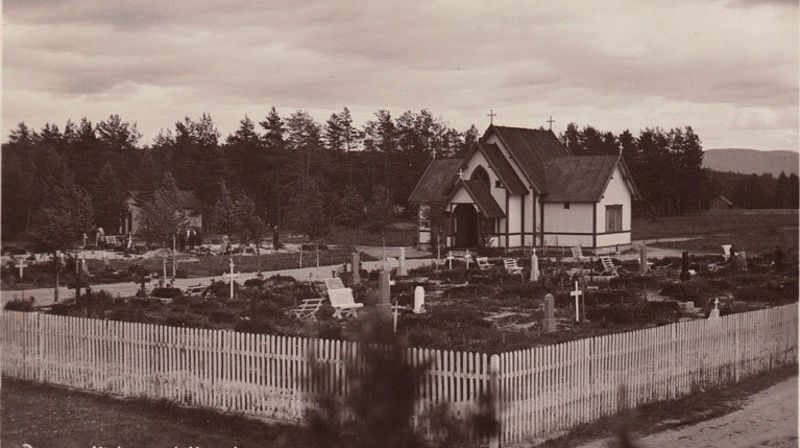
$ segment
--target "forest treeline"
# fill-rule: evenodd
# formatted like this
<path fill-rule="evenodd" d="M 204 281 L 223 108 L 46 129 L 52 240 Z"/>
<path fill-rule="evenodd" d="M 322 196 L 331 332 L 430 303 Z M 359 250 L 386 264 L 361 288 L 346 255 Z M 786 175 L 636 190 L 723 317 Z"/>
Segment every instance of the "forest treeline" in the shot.
<path fill-rule="evenodd" d="M 481 136 L 475 125 L 461 132 L 426 109 L 394 115 L 381 109 L 361 127 L 355 126 L 348 108 L 331 115 L 325 123 L 316 122 L 305 110 L 281 117 L 274 107 L 260 119 L 243 118 L 234 132 L 223 137 L 208 114 L 176 122 L 172 128 L 163 130 L 149 143 L 144 142 L 135 125 L 114 114 L 96 124 L 84 118 L 61 127 L 50 123 L 35 131 L 21 122 L 2 146 L 2 239 L 24 238 L 37 219 L 65 220 L 66 206 L 86 209 L 78 218 L 78 227 L 98 225 L 115 234 L 123 209 L 127 190 L 155 191 L 168 172 L 180 189 L 194 191 L 207 222 L 218 224 L 219 207 L 243 203 L 267 225 L 296 228 L 307 234 L 321 235 L 330 223 L 358 226 L 369 213 L 369 224 L 380 227 L 393 218 L 414 216 L 406 201 L 430 159 L 460 155 Z M 711 172 L 702 168 L 702 143 L 691 127 L 670 130 L 644 129 L 635 137 L 629 130 L 618 135 L 572 124 L 559 137 L 576 154 L 622 153 L 645 200 L 637 209 L 664 215 L 692 213 L 705 208 L 715 196 L 722 193 L 739 206 L 753 208 L 797 207 L 797 176 L 751 176 Z M 62 209 L 47 206 L 59 202 Z"/>

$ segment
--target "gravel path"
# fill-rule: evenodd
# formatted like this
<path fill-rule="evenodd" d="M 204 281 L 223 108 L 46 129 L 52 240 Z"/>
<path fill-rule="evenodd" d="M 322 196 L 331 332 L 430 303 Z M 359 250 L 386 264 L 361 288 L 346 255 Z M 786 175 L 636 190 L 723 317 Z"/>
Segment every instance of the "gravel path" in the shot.
<path fill-rule="evenodd" d="M 342 264 L 324 266 L 295 269 L 289 269 L 263 272 L 264 277 L 269 277 L 275 275 L 290 276 L 303 281 L 332 277 L 332 271 L 341 269 Z M 132 282 L 117 283 L 91 285 L 94 291 L 105 290 L 113 296 L 127 297 L 134 296 L 140 287 Z M 52 304 L 54 288 L 25 289 L 25 298 L 34 297 L 36 306 L 40 306 Z M 196 285 L 208 285 L 213 280 L 225 280 L 220 276 L 213 277 L 201 277 L 175 280 L 175 286 L 181 289 Z M 17 290 L 2 290 L 0 294 L 0 304 L 4 305 L 7 302 L 20 297 L 21 291 Z M 412 269 L 432 263 L 432 259 L 408 259 L 407 264 L 408 268 Z M 61 300 L 74 298 L 74 290 L 61 286 L 59 290 L 59 296 Z M 382 261 L 364 261 L 361 268 L 369 271 L 377 269 L 382 265 Z M 243 273 L 235 280 L 241 283 L 248 279 L 257 277 L 256 271 L 249 273 Z"/>
<path fill-rule="evenodd" d="M 723 416 L 689 426 L 682 427 L 649 435 L 635 442 L 639 448 L 673 448 L 684 447 L 703 448 L 798 447 L 798 378 L 794 376 L 748 398 L 743 404 L 742 409 Z M 605 439 L 582 445 L 581 448 L 601 448 L 618 446 L 615 442 Z"/>

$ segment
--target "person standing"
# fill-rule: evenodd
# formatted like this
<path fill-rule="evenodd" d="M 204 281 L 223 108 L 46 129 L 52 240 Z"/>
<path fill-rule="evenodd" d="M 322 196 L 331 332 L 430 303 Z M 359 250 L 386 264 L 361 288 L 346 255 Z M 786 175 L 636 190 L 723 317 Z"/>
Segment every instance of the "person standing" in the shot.
<path fill-rule="evenodd" d="M 105 247 L 105 233 L 103 228 L 102 227 L 98 227 L 96 233 L 96 245 L 98 249 L 104 249 Z"/>

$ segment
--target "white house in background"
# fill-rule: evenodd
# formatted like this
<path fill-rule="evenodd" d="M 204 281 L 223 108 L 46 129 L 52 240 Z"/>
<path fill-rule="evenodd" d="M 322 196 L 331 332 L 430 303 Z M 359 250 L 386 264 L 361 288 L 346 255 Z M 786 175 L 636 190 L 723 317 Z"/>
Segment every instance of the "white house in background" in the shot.
<path fill-rule="evenodd" d="M 421 247 L 429 249 L 437 237 L 431 229 L 431 209 L 443 211 L 444 230 L 440 236 L 442 245 L 461 248 L 483 246 L 515 248 L 546 245 L 564 247 L 580 246 L 594 253 L 610 252 L 631 244 L 631 204 L 640 197 L 621 155 L 575 156 L 548 130 L 507 127 L 491 125 L 480 140 L 463 159 L 439 159 L 431 162 L 408 199 L 418 207 L 418 240 Z"/>
<path fill-rule="evenodd" d="M 140 217 L 142 205 L 151 197 L 153 191 L 128 191 L 125 199 L 126 211 L 125 216 L 120 229 L 120 234 L 126 234 L 130 232 L 135 235 L 139 233 L 140 225 Z M 202 228 L 203 224 L 202 216 L 198 202 L 193 191 L 183 190 L 179 190 L 178 195 L 179 205 L 183 211 L 186 217 L 186 226 L 197 228 Z"/>

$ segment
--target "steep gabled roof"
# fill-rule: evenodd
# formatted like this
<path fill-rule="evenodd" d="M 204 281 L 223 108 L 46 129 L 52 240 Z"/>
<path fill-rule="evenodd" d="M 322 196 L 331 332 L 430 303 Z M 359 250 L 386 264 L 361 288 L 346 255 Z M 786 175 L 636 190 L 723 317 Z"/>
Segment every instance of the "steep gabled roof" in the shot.
<path fill-rule="evenodd" d="M 453 197 L 457 194 L 461 187 L 465 189 L 477 206 L 482 215 L 487 218 L 498 218 L 506 216 L 504 212 L 494 199 L 486 186 L 481 180 L 464 180 L 458 179 L 456 185 L 448 199 L 448 202 L 452 201 Z"/>
<path fill-rule="evenodd" d="M 490 125 L 485 134 L 484 139 L 494 132 L 502 142 L 518 165 L 520 169 L 539 193 L 544 193 L 548 191 L 547 180 L 544 165 L 552 159 L 565 157 L 571 155 L 570 151 L 561 144 L 553 132 L 549 130 L 520 128 Z"/>
<path fill-rule="evenodd" d="M 409 203 L 438 203 L 446 201 L 451 189 L 458 177 L 458 172 L 462 165 L 464 159 L 434 159 L 428 166 L 409 197 Z"/>
<path fill-rule="evenodd" d="M 638 198 L 638 192 L 632 182 L 624 162 L 619 155 L 595 155 L 593 156 L 578 156 L 555 158 L 548 161 L 545 167 L 547 177 L 548 193 L 542 198 L 542 202 L 597 202 L 601 199 L 614 172 L 615 167 L 619 166 L 622 172 L 623 180 L 628 184 L 632 197 Z"/>
<path fill-rule="evenodd" d="M 719 200 L 728 206 L 732 206 L 735 204 L 725 196 L 723 195 L 719 195 L 713 200 L 715 201 Z"/>
<path fill-rule="evenodd" d="M 514 171 L 507 159 L 502 153 L 499 147 L 494 144 L 476 144 L 485 155 L 491 166 L 495 171 L 500 179 L 513 195 L 526 195 L 528 191 L 524 184 Z"/>

